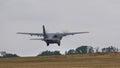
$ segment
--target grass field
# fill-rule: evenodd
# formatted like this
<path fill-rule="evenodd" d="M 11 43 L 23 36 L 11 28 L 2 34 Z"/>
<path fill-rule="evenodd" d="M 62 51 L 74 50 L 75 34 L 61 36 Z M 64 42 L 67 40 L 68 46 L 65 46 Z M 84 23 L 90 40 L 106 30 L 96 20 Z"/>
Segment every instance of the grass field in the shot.
<path fill-rule="evenodd" d="M 84 55 L 73 55 L 57 56 L 52 56 L 36 57 L 30 57 L 14 58 L 0 58 L 0 68 L 120 68 L 120 54 L 118 53 L 116 54 L 106 54 L 100 55 L 96 54 Z"/>

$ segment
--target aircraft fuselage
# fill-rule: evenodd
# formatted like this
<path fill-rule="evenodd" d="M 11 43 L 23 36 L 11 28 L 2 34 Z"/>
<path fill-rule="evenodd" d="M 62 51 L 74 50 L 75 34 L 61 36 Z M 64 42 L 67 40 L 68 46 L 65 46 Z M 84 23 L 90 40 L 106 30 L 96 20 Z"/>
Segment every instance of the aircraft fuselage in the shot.
<path fill-rule="evenodd" d="M 44 40 L 47 44 L 47 46 L 50 44 L 58 43 L 56 44 L 60 45 L 60 42 L 62 38 L 62 36 L 58 34 L 49 34 L 49 36 L 48 34 L 46 38 L 44 38 Z"/>

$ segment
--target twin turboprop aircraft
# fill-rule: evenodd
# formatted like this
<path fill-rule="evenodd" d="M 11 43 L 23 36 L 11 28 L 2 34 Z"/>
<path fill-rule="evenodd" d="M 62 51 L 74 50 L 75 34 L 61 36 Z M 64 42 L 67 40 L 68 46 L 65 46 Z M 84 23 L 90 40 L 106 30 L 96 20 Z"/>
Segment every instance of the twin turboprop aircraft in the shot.
<path fill-rule="evenodd" d="M 31 33 L 19 32 L 16 34 L 24 34 L 34 36 L 43 36 L 43 38 L 33 39 L 29 39 L 32 40 L 41 40 L 46 42 L 46 43 L 48 47 L 50 43 L 51 44 L 57 43 L 59 47 L 60 45 L 61 40 L 64 36 L 71 35 L 79 34 L 90 33 L 88 32 L 79 32 L 65 33 L 47 33 L 45 29 L 45 26 L 43 24 L 43 33 Z"/>

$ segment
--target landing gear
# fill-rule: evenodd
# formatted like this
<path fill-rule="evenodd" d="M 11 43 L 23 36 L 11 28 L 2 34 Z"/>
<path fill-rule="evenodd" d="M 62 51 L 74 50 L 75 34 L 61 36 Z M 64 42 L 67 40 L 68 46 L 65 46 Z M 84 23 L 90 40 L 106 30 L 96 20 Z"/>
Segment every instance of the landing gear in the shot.
<path fill-rule="evenodd" d="M 58 42 L 58 46 L 60 46 L 60 42 Z"/>
<path fill-rule="evenodd" d="M 47 43 L 47 46 L 49 46 L 49 43 Z"/>
<path fill-rule="evenodd" d="M 58 44 L 59 47 L 61 43 L 60 41 L 50 42 L 48 42 L 46 41 L 47 46 L 51 45 L 49 44 L 54 44 L 54 43 Z"/>

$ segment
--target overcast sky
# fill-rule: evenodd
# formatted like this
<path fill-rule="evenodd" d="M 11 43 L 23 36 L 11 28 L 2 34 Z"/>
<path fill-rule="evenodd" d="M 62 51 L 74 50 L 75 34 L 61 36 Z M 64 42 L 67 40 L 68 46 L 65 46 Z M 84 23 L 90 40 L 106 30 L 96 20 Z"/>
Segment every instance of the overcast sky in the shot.
<path fill-rule="evenodd" d="M 62 53 L 70 49 L 74 49 L 82 45 L 86 45 L 96 47 L 100 47 L 100 48 L 104 47 L 113 46 L 120 48 L 120 0 L 0 0 L 0 51 L 5 51 L 9 53 L 13 53 L 17 54 L 21 56 L 33 56 L 38 54 L 43 51 L 48 50 L 55 51 L 53 50 L 58 50 Z M 86 31 L 90 32 L 89 34 L 85 34 L 70 36 L 64 37 L 62 40 L 61 47 L 56 44 L 52 44 L 48 47 L 47 47 L 45 42 L 38 40 L 34 41 L 28 40 L 32 38 L 38 38 L 36 37 L 24 35 L 17 35 L 16 32 L 42 32 L 42 25 L 46 25 L 47 32 L 71 32 Z"/>

